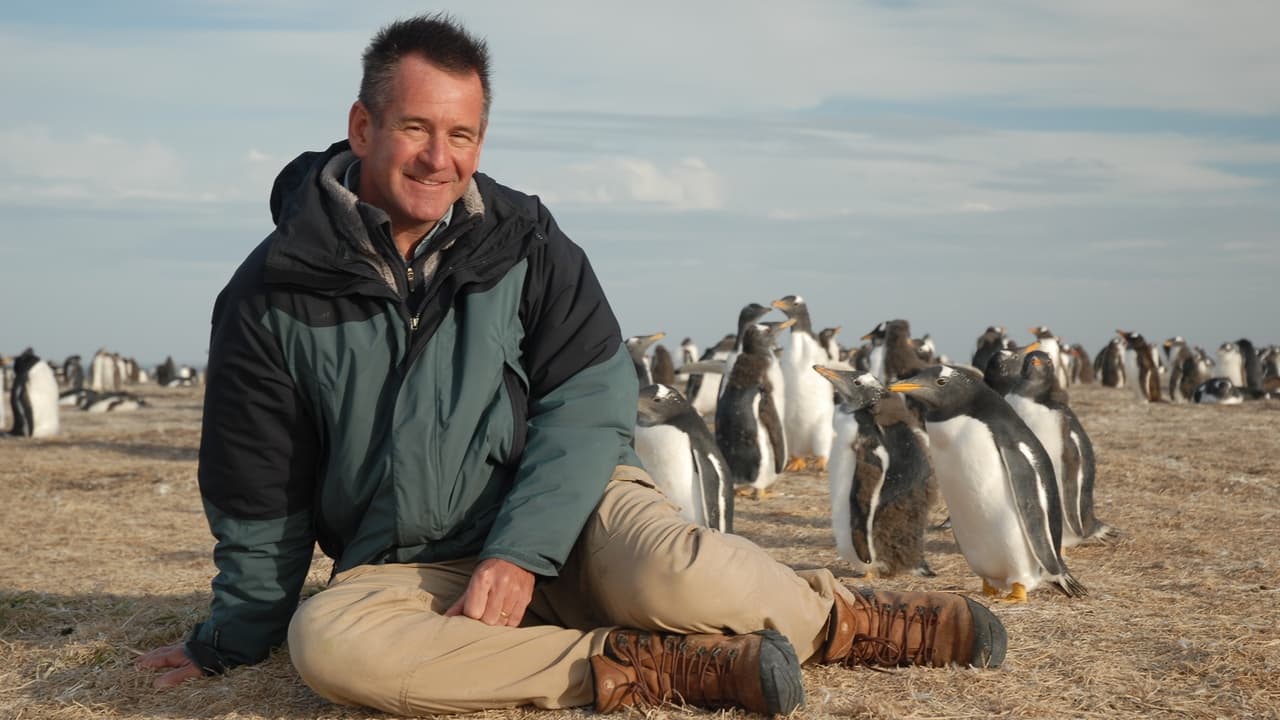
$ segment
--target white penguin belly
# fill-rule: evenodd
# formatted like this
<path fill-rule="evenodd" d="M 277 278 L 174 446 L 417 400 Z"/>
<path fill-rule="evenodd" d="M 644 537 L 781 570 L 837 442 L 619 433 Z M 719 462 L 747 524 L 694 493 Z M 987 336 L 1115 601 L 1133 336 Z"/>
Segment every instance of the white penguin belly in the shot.
<path fill-rule="evenodd" d="M 857 423 L 853 416 L 848 414 L 838 414 L 835 419 L 836 440 L 833 444 L 828 466 L 828 477 L 831 505 L 831 522 L 838 555 L 856 570 L 865 572 L 868 567 L 857 555 L 852 540 L 852 516 L 850 507 L 856 462 L 853 446 L 857 436 Z"/>
<path fill-rule="evenodd" d="M 33 426 L 32 437 L 47 437 L 57 434 L 59 427 L 59 390 L 56 379 L 51 368 L 45 362 L 39 362 L 29 370 L 27 390 L 31 405 L 33 417 Z"/>
<path fill-rule="evenodd" d="M 831 383 L 813 370 L 813 365 L 828 363 L 824 349 L 810 335 L 793 333 L 791 343 L 784 355 L 782 365 L 786 397 L 784 423 L 789 456 L 815 455 L 822 457 L 828 456 L 831 450 L 834 404 Z"/>
<path fill-rule="evenodd" d="M 927 423 L 935 471 L 940 489 L 950 512 L 953 532 L 963 555 L 973 571 L 995 588 L 1008 592 L 1013 583 L 1019 583 L 1029 591 L 1040 583 L 1041 569 L 1031 552 L 1024 535 L 1003 462 L 990 431 L 983 422 L 963 416 L 944 421 Z"/>
<path fill-rule="evenodd" d="M 636 453 L 658 487 L 680 510 L 681 517 L 698 524 L 705 524 L 705 515 L 701 499 L 701 486 L 695 470 L 688 434 L 669 426 L 659 425 L 652 427 L 637 427 L 634 435 Z"/>
<path fill-rule="evenodd" d="M 766 429 L 759 419 L 760 396 L 758 394 L 753 401 L 753 413 L 757 420 L 757 444 L 760 449 L 760 461 L 755 478 L 749 485 L 760 490 L 766 489 L 776 482 L 778 476 L 775 467 L 775 457 L 770 439 Z"/>

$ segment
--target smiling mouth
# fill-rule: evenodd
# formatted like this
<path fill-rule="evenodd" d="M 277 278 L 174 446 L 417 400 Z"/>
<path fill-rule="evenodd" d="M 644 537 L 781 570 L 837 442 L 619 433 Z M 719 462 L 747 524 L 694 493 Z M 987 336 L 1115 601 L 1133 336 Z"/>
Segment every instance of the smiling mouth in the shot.
<path fill-rule="evenodd" d="M 441 186 L 449 184 L 450 181 L 444 180 L 432 180 L 405 174 L 405 177 L 418 184 L 433 187 Z"/>

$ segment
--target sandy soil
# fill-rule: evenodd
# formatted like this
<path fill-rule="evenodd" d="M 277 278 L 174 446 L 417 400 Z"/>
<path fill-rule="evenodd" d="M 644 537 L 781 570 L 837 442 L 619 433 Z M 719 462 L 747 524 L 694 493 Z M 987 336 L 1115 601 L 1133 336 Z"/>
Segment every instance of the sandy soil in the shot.
<path fill-rule="evenodd" d="M 997 671 L 904 669 L 890 672 L 813 667 L 804 670 L 808 700 L 798 717 L 1280 717 L 1280 402 L 1266 401 L 1231 407 L 1139 404 L 1131 392 L 1087 386 L 1072 388 L 1073 405 L 1093 438 L 1099 457 L 1097 516 L 1124 532 L 1116 542 L 1071 549 L 1067 561 L 1092 595 L 1075 601 L 1041 587 L 1026 605 L 996 607 L 1011 636 L 1006 665 Z M 207 606 L 212 546 L 195 484 L 200 408 L 199 390 L 143 390 L 152 406 L 133 414 L 95 415 L 64 409 L 64 431 L 50 440 L 0 439 L 0 718 L 356 718 L 379 715 L 330 705 L 301 685 L 283 650 L 262 664 L 158 694 L 131 664 L 137 652 L 182 638 Z M 850 583 L 860 582 L 834 553 L 825 477 L 793 473 L 778 484 L 782 496 L 738 505 L 738 530 L 796 568 L 828 567 Z M 980 595 L 981 582 L 969 572 L 948 532 L 931 532 L 927 551 L 938 578 L 894 578 L 880 582 L 898 588 L 948 590 Z M 554 713 L 518 710 L 486 713 L 484 717 L 517 718 L 591 714 L 583 710 Z M 318 557 L 308 588 L 314 591 L 327 576 L 328 562 Z M 664 707 L 647 717 L 699 715 L 698 711 Z"/>

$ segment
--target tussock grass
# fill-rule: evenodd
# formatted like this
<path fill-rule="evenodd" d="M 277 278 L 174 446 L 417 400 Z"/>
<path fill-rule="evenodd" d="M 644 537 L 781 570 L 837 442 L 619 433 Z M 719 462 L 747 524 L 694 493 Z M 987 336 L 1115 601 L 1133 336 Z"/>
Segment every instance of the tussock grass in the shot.
<path fill-rule="evenodd" d="M 997 671 L 906 669 L 889 672 L 813 667 L 804 670 L 808 701 L 797 717 L 1017 718 L 1280 717 L 1280 403 L 1270 401 L 1231 407 L 1139 404 L 1129 391 L 1072 387 L 1073 405 L 1093 438 L 1099 457 L 1097 515 L 1123 532 L 1115 541 L 1069 549 L 1067 562 L 1092 595 L 1074 601 L 1041 587 L 1026 605 L 998 605 L 995 610 L 1010 632 L 1006 666 Z M 161 693 L 150 689 L 151 675 L 132 669 L 135 654 L 181 638 L 206 611 L 212 548 L 195 481 L 201 391 L 153 389 L 142 393 L 153 406 L 135 413 L 103 416 L 65 410 L 63 434 L 43 441 L 0 440 L 0 696 L 1 718 L 362 718 L 382 715 L 328 704 L 301 684 L 282 650 L 263 664 Z M 834 553 L 825 478 L 797 472 L 780 480 L 778 497 L 738 504 L 738 530 L 796 568 L 828 567 L 849 584 L 861 583 Z M 981 581 L 970 573 L 948 532 L 930 532 L 926 551 L 938 578 L 897 577 L 877 582 L 895 588 L 948 590 L 980 595 Z M 588 716 L 590 711 L 541 712 L 525 709 L 477 715 L 502 719 Z M 307 592 L 317 590 L 329 573 L 328 561 L 316 558 Z M 668 707 L 644 714 L 653 718 L 705 716 L 697 711 Z"/>

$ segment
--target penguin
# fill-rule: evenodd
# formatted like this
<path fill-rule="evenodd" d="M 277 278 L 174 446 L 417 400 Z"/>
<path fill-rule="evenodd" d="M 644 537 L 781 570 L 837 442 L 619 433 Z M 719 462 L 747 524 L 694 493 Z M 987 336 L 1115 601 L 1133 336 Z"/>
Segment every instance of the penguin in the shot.
<path fill-rule="evenodd" d="M 1182 336 L 1175 336 L 1165 340 L 1162 344 L 1167 360 L 1167 364 L 1170 369 L 1168 381 L 1168 395 L 1170 402 L 1176 403 L 1189 401 L 1189 395 L 1183 392 L 1183 376 L 1188 370 L 1195 371 L 1194 354 Z"/>
<path fill-rule="evenodd" d="M 1121 388 L 1126 385 L 1126 373 L 1124 361 L 1125 342 L 1122 337 L 1114 337 L 1099 352 L 1094 361 L 1094 374 L 1101 379 L 1101 384 L 1106 387 Z"/>
<path fill-rule="evenodd" d="M 912 341 L 917 355 L 926 365 L 937 364 L 939 356 L 937 351 L 937 347 L 930 334 L 926 333 L 925 335 Z"/>
<path fill-rule="evenodd" d="M 1053 363 L 1059 387 L 1063 389 L 1067 388 L 1070 382 L 1069 373 L 1069 364 L 1066 358 L 1065 347 L 1061 340 L 1046 326 L 1034 326 L 1029 329 L 1036 339 L 1035 344 L 1035 350 L 1046 353 Z"/>
<path fill-rule="evenodd" d="M 1216 377 L 1205 381 L 1195 388 L 1192 394 L 1192 401 L 1201 404 L 1239 404 L 1243 402 L 1244 397 L 1239 388 L 1235 386 L 1229 378 L 1223 377 Z"/>
<path fill-rule="evenodd" d="M 977 340 L 977 346 L 972 358 L 972 366 L 981 370 L 985 369 L 992 355 L 998 351 L 1005 348 L 1006 332 L 1004 326 L 989 326 Z"/>
<path fill-rule="evenodd" d="M 82 388 L 84 384 L 84 372 L 80 355 L 71 355 L 64 360 L 63 369 L 63 374 L 67 388 L 73 390 L 78 390 Z"/>
<path fill-rule="evenodd" d="M 129 393 L 123 392 L 102 393 L 83 398 L 79 403 L 79 407 L 88 412 L 93 413 L 120 412 L 131 411 L 147 406 L 145 400 Z"/>
<path fill-rule="evenodd" d="M 8 434 L 8 423 L 6 416 L 10 402 L 8 377 L 10 372 L 10 363 L 8 358 L 0 353 L 0 435 Z"/>
<path fill-rule="evenodd" d="M 742 494 L 752 494 L 758 499 L 764 498 L 782 470 L 787 453 L 781 418 L 776 402 L 778 391 L 771 379 L 777 364 L 773 351 L 776 333 L 792 324 L 792 319 L 778 323 L 748 325 L 743 334 L 742 349 L 726 374 L 725 389 L 716 407 L 715 439 L 728 465 L 730 476 Z"/>
<path fill-rule="evenodd" d="M 1217 376 L 1227 378 L 1235 388 L 1243 387 L 1246 381 L 1244 369 L 1244 359 L 1237 345 L 1231 342 L 1223 342 L 1217 350 L 1218 362 Z"/>
<path fill-rule="evenodd" d="M 825 328 L 818 334 L 818 343 L 825 350 L 828 362 L 838 363 L 843 361 L 843 356 L 838 343 L 835 338 L 842 328 L 839 325 L 838 326 Z"/>
<path fill-rule="evenodd" d="M 984 369 L 983 381 L 1002 397 L 1010 392 L 1019 379 L 1021 371 L 1022 359 L 1021 353 L 1005 348 L 1001 348 L 989 356 L 987 365 Z"/>
<path fill-rule="evenodd" d="M 908 321 L 901 319 L 894 319 L 884 323 L 884 340 L 883 382 L 892 382 L 912 374 L 928 365 L 921 358 L 913 341 Z"/>
<path fill-rule="evenodd" d="M 1070 346 L 1069 352 L 1073 358 L 1074 376 L 1075 382 L 1083 384 L 1092 384 L 1095 380 L 1093 364 L 1090 360 L 1089 355 L 1083 345 L 1077 343 Z"/>
<path fill-rule="evenodd" d="M 870 342 L 867 358 L 867 371 L 883 383 L 885 379 L 885 351 L 884 342 L 886 334 L 886 322 L 880 322 L 868 333 L 860 339 Z"/>
<path fill-rule="evenodd" d="M 789 456 L 783 469 L 792 472 L 804 470 L 808 464 L 806 457 L 814 457 L 813 466 L 818 473 L 826 472 L 832 441 L 832 424 L 834 405 L 831 385 L 821 376 L 811 370 L 815 364 L 830 362 L 827 352 L 814 335 L 807 303 L 799 295 L 789 295 L 772 303 L 773 307 L 778 309 L 791 320 L 790 341 L 783 352 L 779 363 L 783 378 L 783 389 L 786 399 L 783 410 L 784 429 Z"/>
<path fill-rule="evenodd" d="M 1213 360 L 1203 348 L 1197 347 L 1182 355 L 1182 363 L 1177 369 L 1176 378 L 1177 382 L 1176 393 L 1183 401 L 1192 402 L 1196 388 L 1213 377 Z M 1171 383 L 1171 395 L 1175 391 Z"/>
<path fill-rule="evenodd" d="M 680 509 L 681 515 L 691 522 L 727 533 L 732 533 L 734 489 L 728 474 L 728 466 L 710 430 L 688 401 L 674 388 L 659 383 L 640 389 L 634 450 L 659 487 Z"/>
<path fill-rule="evenodd" d="M 1062 511 L 1051 462 L 1039 440 L 1004 400 L 972 373 L 949 366 L 933 366 L 887 387 L 893 392 L 906 393 L 927 407 L 926 424 L 937 480 L 950 512 L 953 534 L 968 564 L 983 580 L 983 592 L 991 597 L 1007 591 L 1006 600 L 1021 602 L 1044 580 L 1071 598 L 1087 595 L 1087 588 L 1073 577 L 1061 555 Z"/>
<path fill-rule="evenodd" d="M 746 329 L 757 322 L 772 310 L 772 308 L 753 302 L 744 306 L 739 313 L 734 344 L 725 357 L 725 368 L 732 368 L 738 355 L 743 351 L 743 346 Z M 728 383 L 728 372 L 722 377 L 718 391 L 718 395 L 723 395 Z M 779 386 L 779 398 L 774 399 L 780 401 L 781 388 Z"/>
<path fill-rule="evenodd" d="M 1280 346 L 1275 345 L 1271 345 L 1260 352 L 1260 361 L 1262 365 L 1264 382 L 1269 379 L 1280 377 Z"/>
<path fill-rule="evenodd" d="M 1091 441 L 1075 413 L 1071 410 L 1067 393 L 1056 384 L 1050 356 L 1040 351 L 1032 351 L 1023 358 L 1018 382 L 1004 398 L 1041 442 L 1050 459 L 1057 482 L 1063 517 L 1062 547 L 1071 547 L 1091 539 L 1106 540 L 1117 535 L 1115 530 L 1095 517 L 1093 495 L 1096 476 L 1096 459 Z"/>
<path fill-rule="evenodd" d="M 1244 386 L 1241 388 L 1247 398 L 1254 399 L 1262 398 L 1266 394 L 1263 387 L 1263 371 L 1259 356 L 1252 342 L 1244 337 L 1236 341 L 1236 345 L 1240 352 L 1244 373 Z"/>
<path fill-rule="evenodd" d="M 627 338 L 625 343 L 636 371 L 640 387 L 644 387 L 653 384 L 652 364 L 647 354 L 648 348 L 658 341 L 665 337 L 665 333 L 661 332 L 650 335 L 638 335 Z"/>
<path fill-rule="evenodd" d="M 889 393 L 870 373 L 831 369 L 816 364 L 812 369 L 828 380 L 842 400 L 834 419 L 838 439 L 833 446 L 829 477 L 833 530 L 839 555 L 867 577 L 891 576 L 904 571 L 923 577 L 935 577 L 924 556 L 924 531 L 931 503 L 930 486 L 933 471 L 926 448 L 920 441 L 918 423 L 900 395 Z"/>
<path fill-rule="evenodd" d="M 39 438 L 51 436 L 57 433 L 59 428 L 58 400 L 59 392 L 55 375 L 52 369 L 29 348 L 14 360 L 14 379 L 10 394 L 10 408 L 14 417 L 10 434 L 15 436 Z"/>
<path fill-rule="evenodd" d="M 677 371 L 688 375 L 689 379 L 686 396 L 699 414 L 703 416 L 714 413 L 723 374 L 723 367 L 736 342 L 737 335 L 732 333 L 724 336 L 720 341 L 710 348 L 698 359 L 699 363 L 717 362 L 721 370 L 716 372 L 705 370 L 693 371 L 685 368 L 696 363 L 686 362 Z"/>
<path fill-rule="evenodd" d="M 1140 399 L 1149 402 L 1159 402 L 1163 400 L 1160 388 L 1160 379 L 1156 349 L 1147 343 L 1140 333 L 1118 330 L 1116 332 L 1125 339 L 1129 352 L 1126 353 L 1126 371 L 1137 380 L 1133 384 Z"/>
<path fill-rule="evenodd" d="M 659 344 L 654 346 L 652 362 L 652 376 L 654 384 L 664 384 L 670 386 L 674 386 L 676 382 L 674 363 L 670 353 L 663 345 Z"/>

